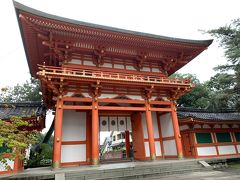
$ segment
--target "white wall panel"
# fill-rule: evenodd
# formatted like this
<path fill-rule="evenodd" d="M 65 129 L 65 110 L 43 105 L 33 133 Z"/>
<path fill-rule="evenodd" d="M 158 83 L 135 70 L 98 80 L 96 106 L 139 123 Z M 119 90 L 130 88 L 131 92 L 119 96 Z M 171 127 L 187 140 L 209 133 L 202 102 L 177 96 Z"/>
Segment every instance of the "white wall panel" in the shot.
<path fill-rule="evenodd" d="M 184 130 L 189 129 L 189 126 L 188 125 L 184 125 L 179 127 L 181 131 Z"/>
<path fill-rule="evenodd" d="M 150 157 L 150 151 L 149 146 L 149 142 L 144 142 L 145 149 L 145 153 L 146 157 Z"/>
<path fill-rule="evenodd" d="M 146 113 L 141 113 L 141 115 L 142 119 L 141 117 L 143 130 L 144 135 L 144 139 L 147 139 L 148 137 L 147 127 L 146 122 Z"/>
<path fill-rule="evenodd" d="M 83 64 L 89 66 L 95 66 L 92 61 L 88 61 L 84 60 Z"/>
<path fill-rule="evenodd" d="M 120 64 L 114 64 L 114 68 L 119 69 L 124 69 L 124 65 Z"/>
<path fill-rule="evenodd" d="M 217 152 L 215 147 L 213 146 L 209 146 L 211 147 L 197 147 L 197 150 L 198 156 L 212 156 L 217 155 Z"/>
<path fill-rule="evenodd" d="M 118 94 L 100 94 L 102 95 L 98 98 L 113 98 L 118 96 Z"/>
<path fill-rule="evenodd" d="M 231 127 L 234 128 L 239 128 L 239 125 L 235 124 Z"/>
<path fill-rule="evenodd" d="M 237 145 L 237 148 L 239 154 L 240 152 L 240 145 Z"/>
<path fill-rule="evenodd" d="M 108 116 L 101 116 L 100 119 L 100 131 L 109 131 L 109 125 L 108 122 L 109 124 L 108 117 Z M 106 122 L 106 125 L 103 125 L 103 122 Z"/>
<path fill-rule="evenodd" d="M 137 70 L 132 66 L 126 65 L 126 69 L 129 70 Z"/>
<path fill-rule="evenodd" d="M 211 128 L 209 125 L 205 124 L 204 123 L 203 128 Z"/>
<path fill-rule="evenodd" d="M 157 113 L 156 112 L 152 112 L 152 121 L 154 134 L 154 138 L 159 138 L 159 133 L 157 119 Z"/>
<path fill-rule="evenodd" d="M 105 63 L 102 65 L 100 65 L 101 67 L 112 68 L 112 64 L 110 63 Z"/>
<path fill-rule="evenodd" d="M 152 68 L 152 72 L 160 72 L 159 68 Z"/>
<path fill-rule="evenodd" d="M 214 125 L 214 128 L 220 128 L 222 127 L 218 124 Z"/>
<path fill-rule="evenodd" d="M 220 155 L 229 154 L 236 154 L 236 151 L 234 145 L 229 145 L 225 146 L 218 146 L 219 153 Z"/>
<path fill-rule="evenodd" d="M 224 125 L 223 123 L 222 128 L 229 128 L 229 126 L 225 124 Z"/>
<path fill-rule="evenodd" d="M 73 59 L 68 62 L 70 64 L 82 64 L 82 61 L 78 59 Z"/>
<path fill-rule="evenodd" d="M 5 160 L 8 162 L 6 162 L 10 167 L 12 170 L 14 167 L 14 161 L 7 159 Z M 0 172 L 3 171 L 7 171 L 7 168 L 6 170 L 5 165 L 0 162 Z"/>
<path fill-rule="evenodd" d="M 195 124 L 194 127 L 195 129 L 202 128 L 201 125 L 197 124 Z"/>
<path fill-rule="evenodd" d="M 156 156 L 161 156 L 162 154 L 161 149 L 161 145 L 159 141 L 155 141 L 155 146 Z"/>
<path fill-rule="evenodd" d="M 74 110 L 64 110 L 63 113 L 63 122 L 62 137 L 62 141 L 85 141 L 86 139 L 86 112 L 77 112 Z"/>
<path fill-rule="evenodd" d="M 62 163 L 67 162 L 80 162 L 78 161 L 82 162 L 86 161 L 86 145 L 84 144 L 78 144 L 76 145 L 62 145 L 61 160 Z"/>
<path fill-rule="evenodd" d="M 127 129 L 126 130 L 132 131 L 131 122 L 131 117 L 127 117 Z"/>
<path fill-rule="evenodd" d="M 118 131 L 117 126 L 117 117 L 115 116 L 110 116 L 109 119 L 109 123 L 110 131 Z M 114 124 L 112 123 L 115 122 Z"/>
<path fill-rule="evenodd" d="M 175 155 L 173 156 L 177 155 L 177 152 L 175 140 L 166 140 L 164 141 L 163 142 L 164 149 L 164 153 L 167 157 L 168 155 L 171 156 Z"/>
<path fill-rule="evenodd" d="M 170 113 L 166 113 L 166 114 L 160 116 L 160 125 L 162 133 L 163 138 L 164 137 L 167 137 L 174 136 L 173 126 L 172 123 L 172 119 Z"/>
<path fill-rule="evenodd" d="M 127 95 L 126 97 L 130 98 L 130 99 L 143 100 L 142 96 L 132 95 Z"/>
<path fill-rule="evenodd" d="M 126 129 L 126 117 L 120 116 L 118 118 L 118 131 L 125 131 Z M 122 123 L 123 123 L 123 124 L 122 125 Z"/>

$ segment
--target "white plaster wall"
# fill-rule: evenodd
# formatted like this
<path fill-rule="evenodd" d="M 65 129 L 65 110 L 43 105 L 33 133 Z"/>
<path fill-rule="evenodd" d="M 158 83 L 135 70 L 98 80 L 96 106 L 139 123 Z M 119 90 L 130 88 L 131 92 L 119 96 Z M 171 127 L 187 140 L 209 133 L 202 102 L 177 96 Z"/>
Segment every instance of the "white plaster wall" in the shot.
<path fill-rule="evenodd" d="M 101 116 L 100 119 L 100 131 L 109 131 L 109 129 L 108 126 L 109 128 L 108 122 L 109 124 L 108 117 L 106 116 Z M 104 127 L 102 124 L 103 121 L 106 121 L 106 125 Z"/>
<path fill-rule="evenodd" d="M 237 145 L 237 148 L 239 154 L 240 152 L 240 145 Z"/>
<path fill-rule="evenodd" d="M 150 151 L 149 146 L 149 142 L 144 142 L 145 149 L 145 153 L 146 157 L 150 157 Z"/>
<path fill-rule="evenodd" d="M 225 124 L 224 125 L 223 123 L 222 128 L 229 128 L 229 126 Z"/>
<path fill-rule="evenodd" d="M 89 66 L 95 66 L 92 61 L 88 61 L 84 60 L 83 64 Z"/>
<path fill-rule="evenodd" d="M 81 94 L 85 97 L 92 97 L 87 93 L 83 93 Z"/>
<path fill-rule="evenodd" d="M 217 155 L 216 147 L 212 146 L 208 147 L 197 147 L 197 150 L 198 156 L 212 156 Z"/>
<path fill-rule="evenodd" d="M 63 122 L 62 137 L 62 141 L 85 141 L 86 139 L 86 112 L 77 112 L 74 110 L 64 110 L 63 115 Z"/>
<path fill-rule="evenodd" d="M 180 129 L 180 131 L 182 131 L 190 128 L 189 127 L 188 125 L 184 125 L 179 127 Z"/>
<path fill-rule="evenodd" d="M 141 71 L 150 72 L 150 68 L 148 67 L 143 67 Z"/>
<path fill-rule="evenodd" d="M 201 125 L 197 124 L 195 124 L 194 127 L 195 129 L 202 128 Z"/>
<path fill-rule="evenodd" d="M 204 123 L 203 128 L 211 128 L 209 125 L 205 124 Z"/>
<path fill-rule="evenodd" d="M 12 170 L 14 167 L 14 161 L 7 159 L 6 158 L 7 163 L 11 168 Z M 3 165 L 0 161 L 0 172 L 3 171 L 7 171 L 6 167 L 5 169 L 4 163 Z"/>
<path fill-rule="evenodd" d="M 229 145 L 225 146 L 218 146 L 219 153 L 220 155 L 229 154 L 236 154 L 236 151 L 234 145 Z"/>
<path fill-rule="evenodd" d="M 129 70 L 137 70 L 132 66 L 126 65 L 126 69 Z"/>
<path fill-rule="evenodd" d="M 101 65 L 101 67 L 112 68 L 112 64 L 110 63 L 103 63 L 105 64 Z"/>
<path fill-rule="evenodd" d="M 222 127 L 218 124 L 214 125 L 214 128 L 220 128 Z"/>
<path fill-rule="evenodd" d="M 78 144 L 76 145 L 62 145 L 61 161 L 62 163 L 67 162 L 80 162 L 78 161 L 82 162 L 86 161 L 86 145 L 84 144 Z"/>
<path fill-rule="evenodd" d="M 231 127 L 235 128 L 239 128 L 239 125 L 235 124 Z"/>
<path fill-rule="evenodd" d="M 143 100 L 142 96 L 132 95 L 127 95 L 126 97 L 130 98 L 130 99 Z"/>
<path fill-rule="evenodd" d="M 171 156 L 175 155 L 173 156 L 177 155 L 177 152 L 175 140 L 166 140 L 164 141 L 163 142 L 164 149 L 164 153 L 167 157 L 168 155 Z"/>
<path fill-rule="evenodd" d="M 102 95 L 98 98 L 110 98 L 117 97 L 119 95 L 117 94 L 100 94 Z"/>
<path fill-rule="evenodd" d="M 114 64 L 114 68 L 119 69 L 124 69 L 124 65 L 120 64 Z"/>
<path fill-rule="evenodd" d="M 141 117 L 143 130 L 144 135 L 144 139 L 147 139 L 148 137 L 147 127 L 146 122 L 146 113 L 142 113 L 141 115 L 142 119 Z"/>
<path fill-rule="evenodd" d="M 156 156 L 161 156 L 162 154 L 161 149 L 161 145 L 159 141 L 155 141 L 155 146 Z"/>
<path fill-rule="evenodd" d="M 152 112 L 152 121 L 154 134 L 154 138 L 159 138 L 159 133 L 157 119 L 157 113 L 156 112 Z"/>
<path fill-rule="evenodd" d="M 112 116 L 110 117 L 109 118 L 109 123 L 110 131 L 117 131 L 118 130 L 117 127 L 117 117 L 116 116 Z M 110 124 L 112 123 L 110 122 L 115 121 L 115 125 Z"/>
<path fill-rule="evenodd" d="M 126 129 L 126 117 L 120 116 L 118 118 L 118 130 L 121 131 L 125 131 Z M 122 120 L 124 123 L 122 126 L 120 123 Z"/>
<path fill-rule="evenodd" d="M 163 138 L 164 137 L 169 137 L 174 136 L 173 126 L 172 123 L 172 119 L 170 113 L 166 113 L 166 114 L 160 116 L 160 124 Z"/>
<path fill-rule="evenodd" d="M 131 117 L 127 117 L 127 129 L 126 130 L 132 131 L 131 122 Z"/>
<path fill-rule="evenodd" d="M 73 59 L 68 62 L 70 64 L 81 64 L 83 62 L 81 60 L 77 59 Z"/>
<path fill-rule="evenodd" d="M 152 72 L 160 72 L 159 68 L 152 68 Z"/>

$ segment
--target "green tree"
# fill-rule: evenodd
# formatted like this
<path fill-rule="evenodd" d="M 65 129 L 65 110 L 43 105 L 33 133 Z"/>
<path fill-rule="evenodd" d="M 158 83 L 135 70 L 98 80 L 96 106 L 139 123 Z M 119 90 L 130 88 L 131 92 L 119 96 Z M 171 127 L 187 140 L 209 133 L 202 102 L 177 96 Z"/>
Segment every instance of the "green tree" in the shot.
<path fill-rule="evenodd" d="M 0 94 L 0 102 L 17 102 L 36 101 L 41 101 L 40 89 L 39 80 L 32 78 L 31 77 L 30 81 L 26 81 L 24 84 L 20 85 L 18 84 L 12 88 L 10 87 L 6 87 L 1 89 Z"/>
<path fill-rule="evenodd" d="M 30 156 L 29 161 L 28 159 L 27 166 L 30 167 L 48 166 L 51 164 L 52 157 L 53 143 L 53 136 L 50 137 L 48 141 L 48 142 L 43 143 L 46 136 L 46 134 L 38 133 L 37 135 L 37 139 L 36 143 L 32 145 Z"/>
<path fill-rule="evenodd" d="M 0 120 L 0 147 L 5 149 L 5 151 L 1 151 L 0 156 L 0 162 L 4 164 L 8 170 L 9 169 L 10 169 L 5 158 L 8 153 L 8 159 L 13 160 L 17 157 L 23 160 L 25 156 L 25 151 L 29 146 L 31 144 L 35 143 L 36 139 L 35 135 L 36 133 L 35 131 L 29 132 L 27 129 L 33 125 L 31 124 L 26 121 L 25 121 L 18 117 L 13 117 L 8 121 L 6 121 Z"/>
<path fill-rule="evenodd" d="M 203 108 L 208 108 L 209 104 L 209 90 L 206 84 L 204 83 L 200 83 L 200 80 L 195 76 L 197 75 L 189 74 L 184 74 L 176 73 L 172 75 L 171 78 L 190 79 L 191 81 L 195 86 L 193 90 L 184 95 L 180 97 L 177 101 L 178 106 L 183 107 Z"/>
<path fill-rule="evenodd" d="M 220 90 L 216 91 L 225 99 L 228 109 L 232 107 L 229 105 L 233 105 L 236 109 L 240 111 L 240 18 L 237 19 L 232 21 L 231 25 L 226 25 L 217 29 L 213 29 L 206 32 L 208 33 L 215 37 L 219 40 L 220 44 L 224 49 L 225 54 L 228 63 L 224 65 L 220 65 L 214 69 L 221 71 L 222 75 L 216 75 L 212 80 L 212 84 L 218 82 L 223 82 L 222 80 L 226 81 L 230 81 L 229 87 L 225 87 Z M 218 87 L 215 84 L 214 88 Z"/>

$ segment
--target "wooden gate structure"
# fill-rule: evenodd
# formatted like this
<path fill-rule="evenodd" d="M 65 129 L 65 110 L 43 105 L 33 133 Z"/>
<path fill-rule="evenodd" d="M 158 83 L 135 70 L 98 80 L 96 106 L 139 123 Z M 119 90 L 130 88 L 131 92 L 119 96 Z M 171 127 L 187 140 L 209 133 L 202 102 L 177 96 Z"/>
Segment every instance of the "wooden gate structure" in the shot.
<path fill-rule="evenodd" d="M 133 126 L 133 141 L 137 137 L 143 139 L 133 142 L 134 146 L 141 148 L 139 154 L 133 156 L 143 160 L 167 157 L 183 157 L 183 153 L 180 133 L 176 111 L 175 102 L 179 97 L 188 92 L 195 86 L 189 80 L 168 78 L 169 76 L 185 65 L 197 56 L 211 44 L 213 40 L 191 40 L 174 38 L 143 33 L 87 23 L 47 14 L 14 2 L 16 13 L 30 71 L 32 76 L 40 80 L 44 103 L 49 109 L 55 110 L 54 150 L 53 155 L 53 167 L 58 168 L 65 165 L 99 164 L 99 115 L 105 114 L 130 116 Z"/>

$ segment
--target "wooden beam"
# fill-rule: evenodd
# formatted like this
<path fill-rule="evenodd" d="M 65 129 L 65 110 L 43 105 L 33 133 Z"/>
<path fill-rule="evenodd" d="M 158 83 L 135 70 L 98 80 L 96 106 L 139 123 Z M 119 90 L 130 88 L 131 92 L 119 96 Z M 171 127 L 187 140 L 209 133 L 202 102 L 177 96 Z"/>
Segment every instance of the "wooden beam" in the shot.
<path fill-rule="evenodd" d="M 63 109 L 68 109 L 81 110 L 91 110 L 92 108 L 92 106 L 86 106 L 72 105 L 63 105 Z"/>
<path fill-rule="evenodd" d="M 109 103 L 119 103 L 134 104 L 142 104 L 146 103 L 142 100 L 138 100 L 124 99 L 114 99 L 108 98 L 105 98 L 97 100 L 100 102 Z"/>
<path fill-rule="evenodd" d="M 151 111 L 166 112 L 171 112 L 173 110 L 170 108 L 151 108 Z"/>
<path fill-rule="evenodd" d="M 86 98 L 72 97 L 63 97 L 63 101 L 67 101 L 78 102 L 92 102 L 92 99 L 90 98 Z"/>
<path fill-rule="evenodd" d="M 145 111 L 146 108 L 144 107 L 126 107 L 112 106 L 99 106 L 99 108 L 97 109 L 102 110 L 110 110 L 119 111 L 117 110 L 122 111 Z"/>

